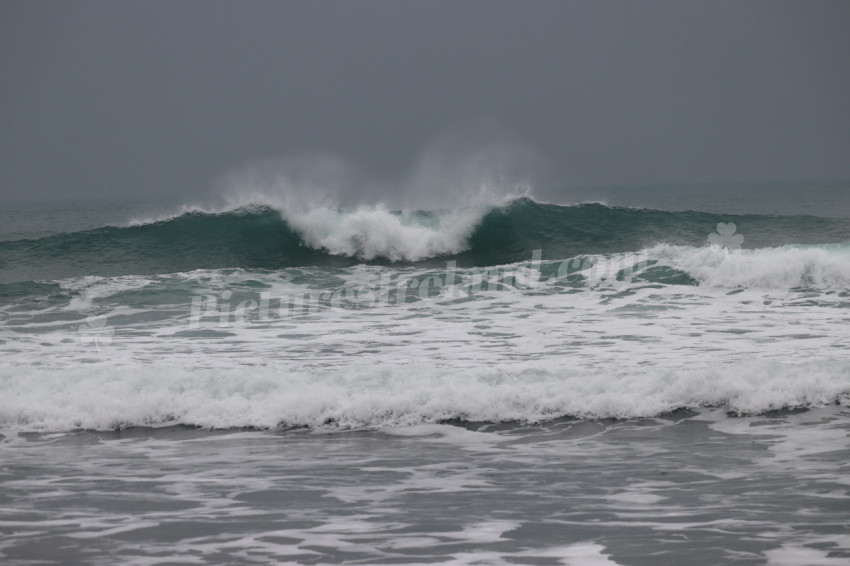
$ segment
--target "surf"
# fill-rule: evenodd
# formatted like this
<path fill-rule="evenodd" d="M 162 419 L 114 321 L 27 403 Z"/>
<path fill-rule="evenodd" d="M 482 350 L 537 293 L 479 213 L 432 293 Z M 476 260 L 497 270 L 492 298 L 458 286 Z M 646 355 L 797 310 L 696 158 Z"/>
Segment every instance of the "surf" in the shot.
<path fill-rule="evenodd" d="M 170 365 L 102 364 L 60 369 L 0 367 L 0 380 L 6 393 L 0 400 L 0 426 L 5 429 L 48 431 L 82 429 L 107 430 L 126 427 L 177 423 L 210 428 L 252 427 L 266 429 L 304 426 L 319 429 L 362 428 L 444 422 L 448 420 L 494 422 L 515 421 L 531 423 L 560 418 L 623 418 L 650 417 L 679 409 L 719 407 L 738 414 L 757 414 L 779 409 L 850 403 L 850 365 L 845 361 L 804 361 L 793 363 L 753 359 L 727 364 L 707 364 L 694 368 L 597 370 L 565 367 L 505 367 L 460 371 L 421 366 L 354 367 L 339 371 L 313 371 L 268 367 L 217 367 L 213 369 L 179 369 Z"/>

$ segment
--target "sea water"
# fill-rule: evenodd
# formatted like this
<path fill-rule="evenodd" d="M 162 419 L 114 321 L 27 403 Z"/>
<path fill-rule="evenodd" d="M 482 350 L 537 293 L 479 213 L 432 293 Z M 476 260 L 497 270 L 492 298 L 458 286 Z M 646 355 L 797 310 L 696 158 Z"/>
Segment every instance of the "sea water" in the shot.
<path fill-rule="evenodd" d="M 21 203 L 4 205 L 0 218 L 0 549 L 4 563 L 169 564 L 287 563 L 847 564 L 850 560 L 850 184 L 804 184 L 731 187 L 654 187 L 563 191 L 543 199 L 529 195 L 432 210 L 396 209 L 378 203 L 347 207 L 319 204 L 303 207 L 268 198 L 217 207 L 155 203 Z"/>

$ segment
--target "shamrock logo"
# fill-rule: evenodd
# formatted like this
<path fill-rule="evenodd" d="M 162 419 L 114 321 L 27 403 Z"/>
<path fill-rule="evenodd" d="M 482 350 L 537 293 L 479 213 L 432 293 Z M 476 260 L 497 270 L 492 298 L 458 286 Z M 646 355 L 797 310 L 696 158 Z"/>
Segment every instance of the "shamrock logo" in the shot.
<path fill-rule="evenodd" d="M 735 234 L 736 230 L 736 225 L 733 223 L 718 223 L 716 227 L 717 232 L 709 235 L 708 239 L 711 244 L 730 249 L 739 249 L 744 240 L 744 236 L 740 234 Z"/>
<path fill-rule="evenodd" d="M 86 318 L 86 322 L 82 324 L 77 328 L 80 335 L 80 341 L 82 345 L 94 344 L 100 353 L 100 344 L 106 346 L 111 344 L 113 335 L 115 331 L 113 327 L 107 325 L 107 321 L 106 317 L 100 316 L 90 316 Z"/>

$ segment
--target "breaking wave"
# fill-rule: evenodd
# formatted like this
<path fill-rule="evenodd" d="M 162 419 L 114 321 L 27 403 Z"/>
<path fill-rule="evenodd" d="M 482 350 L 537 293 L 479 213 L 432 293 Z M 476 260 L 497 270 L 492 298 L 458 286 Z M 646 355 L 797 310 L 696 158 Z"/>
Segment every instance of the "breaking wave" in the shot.
<path fill-rule="evenodd" d="M 438 265 L 450 259 L 467 266 L 499 265 L 528 260 L 533 250 L 542 250 L 544 259 L 564 259 L 582 255 L 632 252 L 661 245 L 708 248 L 709 238 L 719 224 L 735 223 L 745 249 L 800 245 L 814 245 L 850 241 L 850 224 L 846 220 L 809 217 L 785 217 L 750 215 L 719 215 L 692 211 L 677 212 L 609 207 L 601 204 L 559 205 L 536 202 L 529 198 L 519 198 L 504 205 L 433 211 L 393 211 L 379 205 L 343 210 L 322 206 L 301 210 L 279 210 L 266 205 L 247 206 L 216 213 L 190 209 L 171 217 L 122 227 L 112 226 L 45 237 L 0 242 L 0 267 L 5 281 L 60 279 L 84 275 L 105 276 L 183 272 L 199 269 L 240 268 L 271 269 L 311 266 L 345 267 L 357 264 Z M 801 250 L 798 255 L 808 261 L 819 262 L 818 252 Z M 706 251 L 692 261 L 711 261 L 712 252 Z M 736 262 L 727 262 L 730 270 Z"/>

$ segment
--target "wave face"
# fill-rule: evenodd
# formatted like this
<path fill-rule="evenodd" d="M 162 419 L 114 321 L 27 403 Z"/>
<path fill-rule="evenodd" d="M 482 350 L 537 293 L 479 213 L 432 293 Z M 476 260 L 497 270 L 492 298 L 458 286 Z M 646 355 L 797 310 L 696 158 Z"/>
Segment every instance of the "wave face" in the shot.
<path fill-rule="evenodd" d="M 544 259 L 562 259 L 579 255 L 635 251 L 660 243 L 703 247 L 719 223 L 735 223 L 746 248 L 850 241 L 850 221 L 810 217 L 742 216 L 616 208 L 598 204 L 568 206 L 540 203 L 524 197 L 504 206 L 453 211 L 391 211 L 379 206 L 343 211 L 321 207 L 299 212 L 279 211 L 267 206 L 251 206 L 224 212 L 190 211 L 162 220 L 122 227 L 111 226 L 32 239 L 0 241 L 0 265 L 3 281 L 56 279 L 85 275 L 105 276 L 183 272 L 199 269 L 234 268 L 277 269 L 310 266 L 344 267 L 363 263 L 381 265 L 438 265 L 451 259 L 468 266 L 497 265 L 527 260 L 534 250 L 542 250 Z"/>

